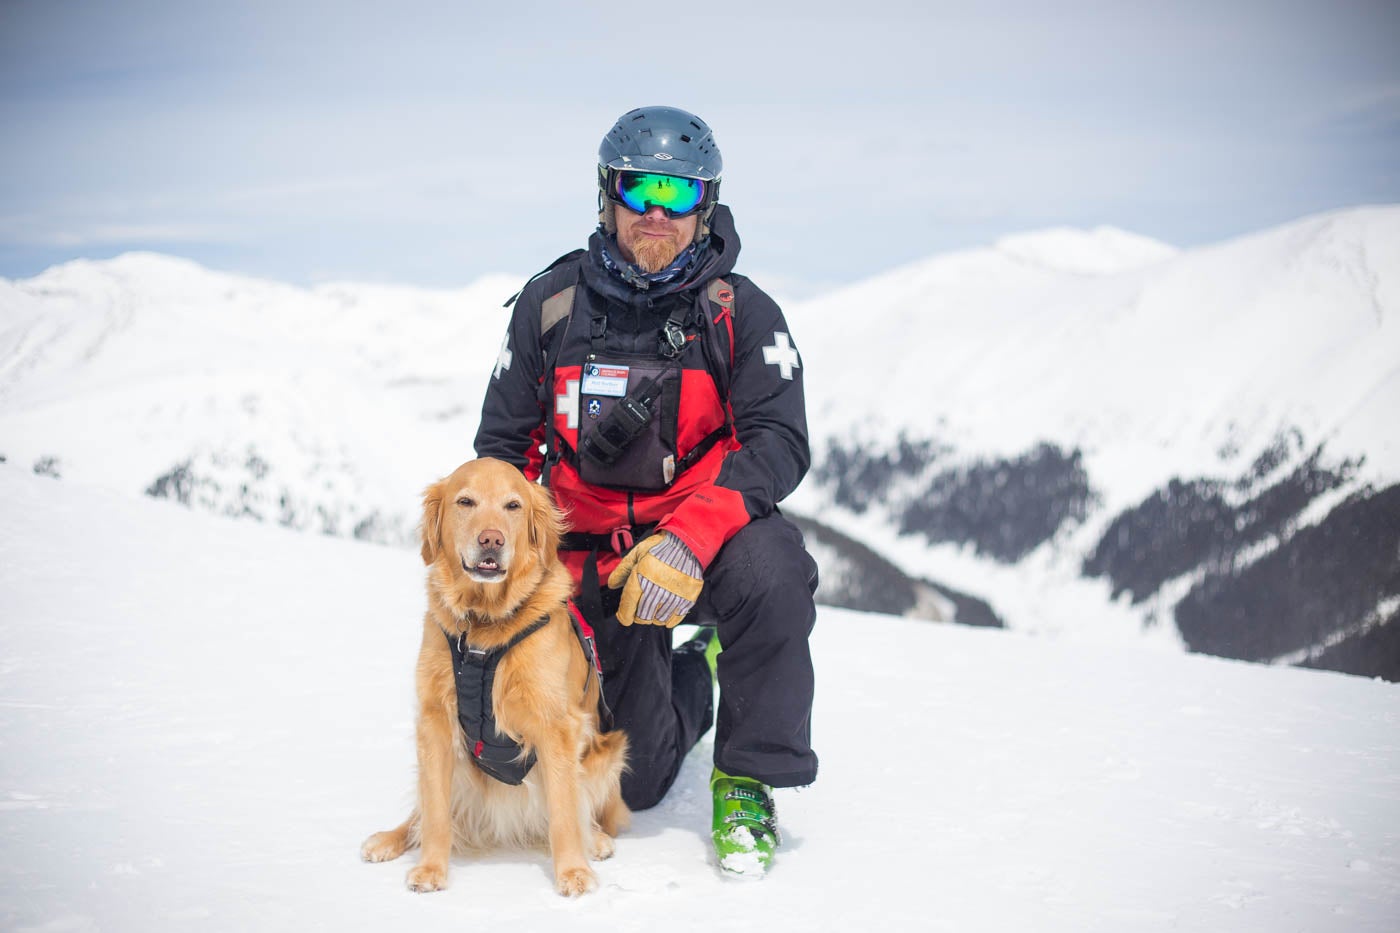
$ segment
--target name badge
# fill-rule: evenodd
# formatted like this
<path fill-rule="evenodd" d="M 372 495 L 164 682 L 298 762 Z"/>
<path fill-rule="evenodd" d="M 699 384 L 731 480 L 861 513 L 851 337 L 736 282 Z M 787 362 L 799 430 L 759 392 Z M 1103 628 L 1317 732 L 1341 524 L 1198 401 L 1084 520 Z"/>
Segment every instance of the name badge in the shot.
<path fill-rule="evenodd" d="M 583 366 L 583 377 L 580 389 L 581 394 L 622 398 L 626 396 L 629 371 L 630 367 L 593 364 L 589 363 Z"/>

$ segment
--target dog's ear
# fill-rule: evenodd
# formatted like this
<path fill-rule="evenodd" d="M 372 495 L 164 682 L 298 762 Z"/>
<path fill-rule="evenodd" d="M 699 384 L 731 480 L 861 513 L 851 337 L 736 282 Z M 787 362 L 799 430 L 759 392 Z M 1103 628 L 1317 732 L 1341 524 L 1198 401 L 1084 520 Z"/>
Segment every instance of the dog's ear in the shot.
<path fill-rule="evenodd" d="M 441 515 L 443 495 L 443 482 L 437 482 L 428 487 L 423 493 L 423 514 L 421 528 L 421 536 L 422 540 L 421 555 L 425 565 L 430 565 L 434 562 L 441 547 L 440 537 L 441 529 Z"/>
<path fill-rule="evenodd" d="M 529 512 L 527 525 L 529 545 L 546 561 L 552 559 L 556 554 L 564 527 L 564 520 L 554 504 L 552 496 L 548 489 L 536 483 L 529 483 Z"/>

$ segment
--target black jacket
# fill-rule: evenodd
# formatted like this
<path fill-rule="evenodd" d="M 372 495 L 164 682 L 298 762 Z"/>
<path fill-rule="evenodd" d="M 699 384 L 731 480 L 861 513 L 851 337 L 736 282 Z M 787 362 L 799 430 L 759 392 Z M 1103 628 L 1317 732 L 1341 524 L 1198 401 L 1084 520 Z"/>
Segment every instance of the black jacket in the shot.
<path fill-rule="evenodd" d="M 607 317 L 605 344 L 610 352 L 659 355 L 659 334 L 672 311 L 696 308 L 691 340 L 681 357 L 684 379 L 681 398 L 679 445 L 681 455 L 732 417 L 733 436 L 713 447 L 668 488 L 651 492 L 625 491 L 586 484 L 568 459 L 551 470 L 550 484 L 574 531 L 608 534 L 619 527 L 656 524 L 680 537 L 705 566 L 732 535 L 754 518 L 768 514 L 800 482 L 810 464 L 801 361 L 778 304 L 744 276 L 733 273 L 740 245 L 728 207 L 720 204 L 712 218 L 709 247 L 684 280 L 644 290 L 629 284 L 602 263 L 603 233 L 593 234 L 587 254 L 563 263 L 528 283 L 516 302 L 499 363 L 488 386 L 475 445 L 477 454 L 514 462 L 533 480 L 541 474 L 546 417 L 553 417 L 558 435 L 571 445 L 577 440 L 577 388 L 592 313 Z M 712 298 L 716 279 L 732 290 L 732 316 Z M 578 286 L 571 309 L 545 303 L 571 286 Z M 544 387 L 546 350 L 557 354 L 551 385 Z M 600 557 L 599 572 L 605 576 L 611 568 L 607 558 Z"/>

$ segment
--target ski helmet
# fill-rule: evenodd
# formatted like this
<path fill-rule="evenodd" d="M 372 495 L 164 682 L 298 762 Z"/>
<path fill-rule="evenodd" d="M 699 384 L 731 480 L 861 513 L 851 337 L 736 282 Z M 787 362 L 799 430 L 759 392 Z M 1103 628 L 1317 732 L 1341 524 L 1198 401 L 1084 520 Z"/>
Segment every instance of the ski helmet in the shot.
<path fill-rule="evenodd" d="M 686 111 L 674 107 L 653 106 L 634 109 L 621 116 L 600 143 L 598 161 L 598 190 L 600 219 L 608 233 L 615 233 L 614 203 L 605 195 L 618 171 L 654 172 L 705 181 L 707 188 L 696 235 L 697 240 L 709 234 L 708 223 L 718 199 L 718 192 L 722 169 L 722 157 L 711 130 L 702 119 Z"/>

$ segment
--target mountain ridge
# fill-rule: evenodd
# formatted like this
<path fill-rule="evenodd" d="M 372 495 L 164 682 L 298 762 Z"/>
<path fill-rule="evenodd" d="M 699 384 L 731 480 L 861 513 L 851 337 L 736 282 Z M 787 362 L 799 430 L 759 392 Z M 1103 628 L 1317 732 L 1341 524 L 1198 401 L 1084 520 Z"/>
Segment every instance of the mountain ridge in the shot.
<path fill-rule="evenodd" d="M 836 306 L 854 303 L 850 295 L 801 307 L 807 319 L 802 350 L 809 373 L 839 369 L 850 385 L 880 385 L 884 398 L 928 398 L 927 408 L 833 391 L 831 381 L 810 381 L 818 465 L 793 506 L 846 525 L 867 508 L 885 535 L 887 557 L 898 537 L 923 543 L 898 549 L 897 565 L 911 575 L 959 582 L 999 608 L 1001 582 L 968 566 L 964 550 L 1024 569 L 1044 597 L 1039 604 L 1002 613 L 1012 627 L 1067 632 L 1084 606 L 1075 581 L 1107 578 L 1106 603 L 1131 590 L 1128 612 L 1148 634 L 1178 623 L 1177 604 L 1211 607 L 1205 622 L 1193 615 L 1186 646 L 1262 659 L 1323 651 L 1323 643 L 1379 614 L 1381 629 L 1396 620 L 1389 607 L 1400 581 L 1384 562 L 1359 576 L 1370 554 L 1400 547 L 1400 517 L 1385 490 L 1400 480 L 1400 437 L 1392 413 L 1400 409 L 1400 335 L 1391 306 L 1400 307 L 1400 264 L 1379 263 L 1378 256 L 1400 256 L 1400 207 L 1381 207 L 1329 213 L 1093 279 L 1040 267 L 1017 270 L 1003 263 L 999 282 L 949 275 L 865 290 L 861 308 L 875 331 L 880 354 L 854 355 Z M 1294 569 L 1263 559 L 1294 547 L 1322 560 L 1298 533 L 1329 524 L 1369 531 L 1329 534 L 1350 556 L 1337 573 L 1314 582 L 1334 605 L 1363 592 L 1368 602 L 1319 632 L 1311 619 L 1238 617 L 1265 590 L 1295 593 L 1294 614 L 1313 602 Z M 1268 644 L 1263 630 L 1274 624 L 1317 640 L 1241 655 L 1226 630 L 1253 628 L 1249 643 Z M 1378 666 L 1400 677 L 1400 654 Z M 1143 572 L 1152 577 L 1144 590 L 1129 581 Z M 899 340 L 881 327 L 898 321 Z"/>
<path fill-rule="evenodd" d="M 1224 587 L 1219 570 L 1241 573 L 1354 499 L 1390 502 L 1380 493 L 1400 476 L 1400 439 L 1388 413 L 1400 409 L 1400 349 L 1396 324 L 1400 277 L 1400 206 L 1334 211 L 1211 246 L 1179 250 L 1110 227 L 1078 232 L 1056 227 L 929 259 L 787 308 L 805 372 L 816 460 L 812 474 L 790 501 L 793 509 L 858 537 L 909 577 L 908 594 L 930 579 L 990 603 L 985 615 L 1029 631 L 1071 633 L 1084 613 L 1175 646 L 1175 606 L 1197 585 Z M 34 278 L 0 285 L 0 456 L 78 482 L 159 496 L 218 513 L 395 545 L 411 544 L 422 486 L 470 456 L 481 390 L 491 376 L 508 313 L 499 303 L 520 281 L 497 275 L 452 291 L 334 282 L 308 289 L 204 269 L 188 260 L 138 253 L 56 266 Z M 1153 521 L 1177 522 L 1182 530 L 1175 556 L 1156 554 L 1172 538 Z M 1370 580 L 1377 612 L 1389 604 L 1390 581 Z M 833 547 L 846 569 L 874 565 L 857 553 Z M 999 562 L 1025 571 L 1025 587 L 995 572 Z M 1124 552 L 1110 556 L 1105 534 L 1122 530 Z M 1261 461 L 1271 481 L 1246 482 Z"/>

